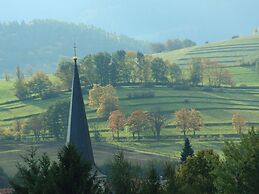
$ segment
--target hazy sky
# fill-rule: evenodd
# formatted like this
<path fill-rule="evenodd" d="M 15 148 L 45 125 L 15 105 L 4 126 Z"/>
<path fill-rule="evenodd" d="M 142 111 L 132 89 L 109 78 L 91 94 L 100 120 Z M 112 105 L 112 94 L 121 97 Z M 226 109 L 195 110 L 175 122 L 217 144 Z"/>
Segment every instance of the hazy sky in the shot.
<path fill-rule="evenodd" d="M 259 0 L 90 0 L 0 0 L 0 21 L 24 20 L 26 21 L 34 19 L 55 19 L 64 21 L 77 22 L 93 25 L 110 32 L 114 32 L 145 40 L 154 41 L 164 40 L 170 38 L 189 38 L 197 42 L 201 42 L 227 39 L 234 35 L 238 34 L 243 35 L 250 34 L 254 28 L 259 27 Z"/>

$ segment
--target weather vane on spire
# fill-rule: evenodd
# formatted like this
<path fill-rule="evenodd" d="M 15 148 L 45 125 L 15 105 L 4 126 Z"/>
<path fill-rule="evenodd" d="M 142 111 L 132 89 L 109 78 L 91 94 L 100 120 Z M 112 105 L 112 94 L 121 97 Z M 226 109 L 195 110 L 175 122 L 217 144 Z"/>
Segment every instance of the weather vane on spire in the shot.
<path fill-rule="evenodd" d="M 74 50 L 74 55 L 73 59 L 76 63 L 77 59 L 77 55 L 76 51 L 77 47 L 76 48 L 76 43 L 74 43 L 74 48 L 73 46 Z"/>

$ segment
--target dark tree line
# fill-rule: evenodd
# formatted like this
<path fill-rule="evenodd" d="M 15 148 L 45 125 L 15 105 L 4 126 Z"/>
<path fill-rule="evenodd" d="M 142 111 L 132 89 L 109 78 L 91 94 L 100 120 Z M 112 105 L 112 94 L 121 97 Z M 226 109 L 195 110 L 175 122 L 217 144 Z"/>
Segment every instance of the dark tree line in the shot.
<path fill-rule="evenodd" d="M 196 44 L 196 43 L 188 39 L 181 40 L 179 39 L 170 39 L 163 43 L 155 43 L 151 44 L 152 51 L 156 53 L 160 53 L 160 52 L 176 50 L 193 46 L 197 45 Z"/>

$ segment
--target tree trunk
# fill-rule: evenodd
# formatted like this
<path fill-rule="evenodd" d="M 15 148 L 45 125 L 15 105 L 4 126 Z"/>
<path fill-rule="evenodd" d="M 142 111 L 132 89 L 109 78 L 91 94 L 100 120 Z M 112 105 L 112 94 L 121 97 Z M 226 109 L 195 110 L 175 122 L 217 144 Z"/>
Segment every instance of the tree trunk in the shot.
<path fill-rule="evenodd" d="M 160 141 L 160 130 L 157 130 L 157 141 Z"/>
<path fill-rule="evenodd" d="M 119 130 L 117 130 L 117 137 L 119 141 Z"/>
<path fill-rule="evenodd" d="M 138 140 L 140 140 L 140 132 L 138 132 Z"/>

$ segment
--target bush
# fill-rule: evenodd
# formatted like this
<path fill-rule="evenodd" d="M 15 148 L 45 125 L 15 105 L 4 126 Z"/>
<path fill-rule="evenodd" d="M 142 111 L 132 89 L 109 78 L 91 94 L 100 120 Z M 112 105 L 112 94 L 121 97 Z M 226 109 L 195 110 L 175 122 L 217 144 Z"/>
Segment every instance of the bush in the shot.
<path fill-rule="evenodd" d="M 213 92 L 213 88 L 209 86 L 207 86 L 203 88 L 202 91 L 209 92 Z"/>
<path fill-rule="evenodd" d="M 153 98 L 155 97 L 155 93 L 152 91 L 145 91 L 143 92 L 132 92 L 127 94 L 128 98 L 128 99 L 132 99 L 147 98 Z"/>

